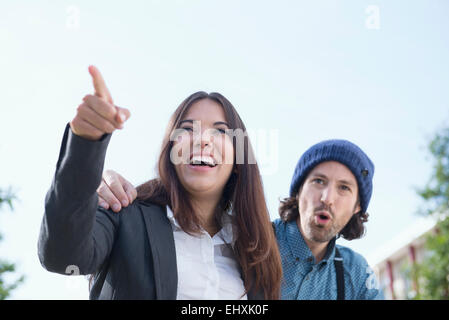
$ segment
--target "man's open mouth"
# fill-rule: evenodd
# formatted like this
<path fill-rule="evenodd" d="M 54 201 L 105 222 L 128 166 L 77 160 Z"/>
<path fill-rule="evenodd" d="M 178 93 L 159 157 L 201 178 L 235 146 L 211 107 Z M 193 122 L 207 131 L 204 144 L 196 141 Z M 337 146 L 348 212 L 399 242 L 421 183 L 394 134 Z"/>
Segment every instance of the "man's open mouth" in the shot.
<path fill-rule="evenodd" d="M 318 212 L 317 214 L 316 212 L 317 217 L 322 221 L 327 221 L 331 219 L 331 217 L 329 213 L 325 212 Z"/>

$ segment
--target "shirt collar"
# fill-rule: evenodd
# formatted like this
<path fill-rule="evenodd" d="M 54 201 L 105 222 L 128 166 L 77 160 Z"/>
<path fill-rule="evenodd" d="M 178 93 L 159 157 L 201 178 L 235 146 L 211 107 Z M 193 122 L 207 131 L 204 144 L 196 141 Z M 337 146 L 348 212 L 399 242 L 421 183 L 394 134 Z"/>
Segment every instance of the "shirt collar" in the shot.
<path fill-rule="evenodd" d="M 232 222 L 232 218 L 233 214 L 232 210 L 227 210 L 222 216 L 222 229 L 213 237 L 218 236 L 217 239 L 221 239 L 227 244 L 232 244 L 233 247 L 235 243 Z M 167 216 L 171 223 L 174 230 L 181 230 L 181 228 L 174 216 L 174 214 L 169 206 L 167 204 Z"/>
<path fill-rule="evenodd" d="M 174 214 L 169 206 L 167 204 L 167 216 L 171 223 L 173 227 L 177 229 L 181 229 L 177 221 L 174 216 Z"/>
<path fill-rule="evenodd" d="M 320 264 L 325 263 L 326 263 L 330 260 L 334 260 L 333 259 L 335 256 L 335 251 L 336 241 L 337 237 L 335 237 L 331 240 L 330 240 L 327 246 L 326 253 L 324 257 L 320 262 Z"/>
<path fill-rule="evenodd" d="M 287 222 L 286 228 L 287 240 L 292 254 L 294 258 L 304 262 L 305 261 L 310 263 L 315 264 L 315 258 L 312 253 L 310 249 L 304 239 L 301 233 L 295 220 L 293 221 Z M 335 252 L 335 248 L 336 236 L 328 243 L 325 256 L 324 257 L 319 264 L 325 263 L 329 260 L 334 258 Z"/>

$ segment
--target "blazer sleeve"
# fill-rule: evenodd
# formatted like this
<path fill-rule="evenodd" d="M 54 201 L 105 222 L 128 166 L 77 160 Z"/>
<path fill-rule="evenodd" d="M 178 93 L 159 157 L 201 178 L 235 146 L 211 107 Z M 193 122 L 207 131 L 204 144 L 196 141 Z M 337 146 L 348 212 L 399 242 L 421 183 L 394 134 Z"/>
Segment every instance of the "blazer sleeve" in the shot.
<path fill-rule="evenodd" d="M 78 274 L 82 275 L 96 273 L 110 253 L 113 245 L 119 223 L 119 214 L 108 211 L 98 206 L 98 198 L 96 191 L 101 181 L 106 151 L 111 135 L 106 133 L 99 141 L 91 141 L 75 135 L 67 124 L 64 134 L 54 177 L 50 188 L 45 199 L 45 211 L 41 226 L 38 242 L 38 254 L 41 264 L 49 271 L 64 274 Z"/>

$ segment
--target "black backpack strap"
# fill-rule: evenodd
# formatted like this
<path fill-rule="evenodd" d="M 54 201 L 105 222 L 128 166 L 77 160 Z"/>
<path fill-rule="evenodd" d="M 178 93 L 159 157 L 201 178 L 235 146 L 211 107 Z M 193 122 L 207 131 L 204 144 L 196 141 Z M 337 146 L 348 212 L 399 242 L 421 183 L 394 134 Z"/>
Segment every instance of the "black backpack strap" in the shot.
<path fill-rule="evenodd" d="M 334 263 L 336 271 L 337 292 L 337 300 L 345 300 L 345 292 L 344 277 L 343 260 L 338 249 L 336 247 L 335 249 L 335 254 Z"/>
<path fill-rule="evenodd" d="M 274 222 L 275 221 L 271 222 L 274 233 L 276 233 L 275 224 Z"/>

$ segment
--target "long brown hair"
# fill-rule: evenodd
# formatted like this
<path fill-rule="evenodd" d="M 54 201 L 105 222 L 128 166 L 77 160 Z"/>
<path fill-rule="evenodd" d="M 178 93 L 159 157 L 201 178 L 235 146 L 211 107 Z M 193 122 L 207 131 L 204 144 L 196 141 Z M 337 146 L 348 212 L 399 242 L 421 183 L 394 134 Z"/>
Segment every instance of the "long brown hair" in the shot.
<path fill-rule="evenodd" d="M 242 271 L 242 277 L 244 281 L 246 293 L 253 289 L 257 291 L 262 289 L 265 299 L 279 299 L 282 274 L 282 266 L 276 239 L 274 234 L 265 200 L 261 178 L 258 166 L 247 161 L 253 152 L 248 137 L 245 136 L 244 150 L 245 160 L 242 164 L 234 162 L 234 169 L 224 189 L 220 205 L 224 209 L 232 207 L 232 217 L 236 238 L 234 250 Z M 157 204 L 163 206 L 169 205 L 179 225 L 186 232 L 191 233 L 200 231 L 200 220 L 193 209 L 188 195 L 178 179 L 174 166 L 170 159 L 170 152 L 174 143 L 170 138 L 172 131 L 178 128 L 180 122 L 190 106 L 195 102 L 204 99 L 210 99 L 222 105 L 230 129 L 240 129 L 246 132 L 246 128 L 234 107 L 225 97 L 218 93 L 196 92 L 185 99 L 175 111 L 170 120 L 165 133 L 157 166 L 158 177 L 137 187 L 137 199 Z M 234 151 L 236 149 L 236 142 L 233 138 Z M 215 217 L 218 222 L 219 217 Z"/>

